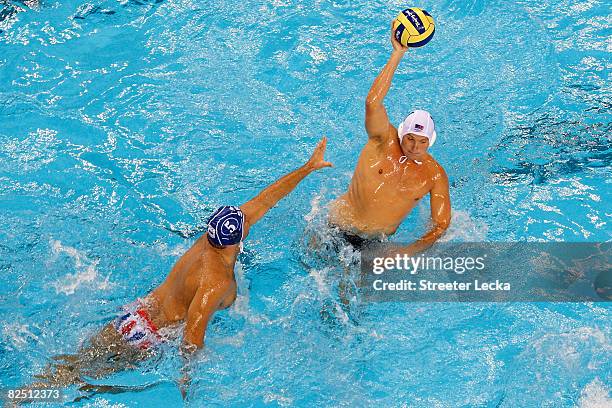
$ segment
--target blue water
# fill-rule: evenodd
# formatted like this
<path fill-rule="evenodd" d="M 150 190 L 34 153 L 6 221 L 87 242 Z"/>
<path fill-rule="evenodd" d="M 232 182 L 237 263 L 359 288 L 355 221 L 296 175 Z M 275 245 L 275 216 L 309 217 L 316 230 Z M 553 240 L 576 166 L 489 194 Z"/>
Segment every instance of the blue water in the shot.
<path fill-rule="evenodd" d="M 209 2 L 125 0 L 44 2 L 36 10 L 9 0 L 0 13 L 0 152 L 0 387 L 26 384 L 55 354 L 72 352 L 127 303 L 160 283 L 176 259 L 201 232 L 208 214 L 218 205 L 244 202 L 273 180 L 302 164 L 321 135 L 329 136 L 328 157 L 335 165 L 308 178 L 253 229 L 237 269 L 239 296 L 232 309 L 217 314 L 207 333 L 207 346 L 196 366 L 190 406 L 610 407 L 612 382 L 611 307 L 606 304 L 357 304 L 350 319 L 338 307 L 338 266 L 311 263 L 303 233 L 322 222 L 327 203 L 347 188 L 357 156 L 365 141 L 363 104 L 369 86 L 389 56 L 388 26 L 405 3 L 332 1 Z M 453 223 L 445 241 L 610 241 L 611 96 L 611 15 L 608 2 L 437 0 L 420 5 L 435 17 L 436 35 L 426 47 L 408 52 L 397 73 L 385 105 L 394 124 L 413 108 L 428 109 L 436 120 L 439 140 L 431 152 L 445 168 L 451 181 Z M 175 342 L 156 360 L 99 382 L 108 385 L 155 385 L 143 392 L 99 395 L 69 406 L 179 406 L 182 399 L 173 381 L 179 377 Z M 427 228 L 429 203 L 424 199 L 393 239 L 408 242 Z M 331 310 L 332 320 L 322 318 L 321 310 Z"/>

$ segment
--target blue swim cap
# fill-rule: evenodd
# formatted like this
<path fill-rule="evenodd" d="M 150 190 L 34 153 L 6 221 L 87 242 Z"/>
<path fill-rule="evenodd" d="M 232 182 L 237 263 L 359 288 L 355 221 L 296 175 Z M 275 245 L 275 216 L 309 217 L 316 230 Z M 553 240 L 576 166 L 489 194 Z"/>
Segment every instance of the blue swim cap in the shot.
<path fill-rule="evenodd" d="M 208 239 L 210 243 L 216 246 L 225 246 L 238 244 L 242 241 L 244 221 L 244 216 L 239 207 L 231 206 L 224 206 L 217 209 L 209 219 L 208 222 Z"/>

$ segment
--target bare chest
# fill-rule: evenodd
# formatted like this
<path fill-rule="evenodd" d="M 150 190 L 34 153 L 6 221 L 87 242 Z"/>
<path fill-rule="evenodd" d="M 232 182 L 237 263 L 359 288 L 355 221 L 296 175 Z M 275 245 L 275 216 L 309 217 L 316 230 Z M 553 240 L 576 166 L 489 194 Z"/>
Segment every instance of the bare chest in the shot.
<path fill-rule="evenodd" d="M 360 194 L 378 203 L 383 202 L 391 206 L 411 207 L 428 193 L 431 189 L 433 184 L 426 165 L 410 162 L 402 163 L 390 157 L 370 158 L 362 161 L 359 165 L 355 175 L 356 187 L 360 190 Z"/>

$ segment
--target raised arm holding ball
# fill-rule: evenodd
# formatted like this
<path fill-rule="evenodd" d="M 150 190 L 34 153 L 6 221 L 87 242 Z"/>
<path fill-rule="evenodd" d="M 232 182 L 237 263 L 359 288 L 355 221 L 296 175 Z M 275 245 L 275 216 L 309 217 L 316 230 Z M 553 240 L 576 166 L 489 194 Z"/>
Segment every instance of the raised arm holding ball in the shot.
<path fill-rule="evenodd" d="M 426 249 L 442 236 L 450 224 L 451 212 L 448 178 L 443 168 L 427 151 L 436 138 L 434 122 L 429 113 L 423 110 L 415 110 L 407 116 L 398 129 L 390 123 L 383 101 L 389 90 L 393 76 L 408 48 L 397 40 L 410 44 L 398 29 L 398 23 L 395 19 L 391 32 L 392 53 L 388 61 L 374 82 L 367 96 L 365 106 L 365 123 L 368 139 L 359 157 L 348 191 L 331 203 L 328 220 L 331 226 L 338 230 L 347 242 L 359 250 L 370 241 L 394 234 L 401 223 L 424 196 L 430 194 L 432 226 L 427 233 L 401 251 L 411 255 Z M 402 13 L 410 21 L 417 13 L 409 8 Z M 419 20 L 414 24 L 419 33 L 423 27 L 418 27 Z M 434 34 L 432 26 L 429 38 Z M 405 89 L 411 90 L 408 84 Z M 417 46 L 424 45 L 422 41 Z M 414 26 L 409 29 L 415 31 Z"/>

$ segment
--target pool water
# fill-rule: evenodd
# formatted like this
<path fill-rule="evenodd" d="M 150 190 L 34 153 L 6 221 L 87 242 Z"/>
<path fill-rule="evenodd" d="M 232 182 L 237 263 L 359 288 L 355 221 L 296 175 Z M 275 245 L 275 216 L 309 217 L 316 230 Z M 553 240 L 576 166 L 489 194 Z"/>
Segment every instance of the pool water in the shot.
<path fill-rule="evenodd" d="M 175 260 L 202 233 L 207 215 L 220 204 L 242 204 L 272 181 L 303 164 L 322 135 L 329 136 L 327 157 L 336 165 L 311 176 L 253 228 L 236 271 L 240 294 L 233 308 L 217 314 L 207 333 L 206 348 L 197 362 L 187 406 L 209 406 L 610 407 L 612 376 L 611 309 L 609 304 L 551 303 L 403 303 L 355 304 L 349 317 L 339 305 L 337 286 L 341 265 L 319 262 L 309 251 L 306 235 L 324 222 L 327 203 L 345 190 L 366 137 L 363 125 L 365 94 L 389 55 L 389 22 L 406 4 L 399 2 L 244 1 L 122 0 L 43 2 L 37 9 L 11 0 L 0 6 L 0 387 L 14 387 L 28 383 L 53 355 L 71 352 L 117 313 L 118 307 L 148 292 L 163 280 Z M 449 174 L 454 217 L 446 241 L 610 241 L 611 96 L 611 13 L 607 1 L 568 1 L 434 0 L 419 5 L 435 17 L 437 34 L 427 46 L 407 52 L 385 103 L 394 124 L 415 108 L 429 109 L 436 121 L 438 140 L 431 152 Z M 122 394 L 97 394 L 69 406 L 180 406 L 178 340 L 142 367 L 97 381 L 101 384 L 147 387 Z M 429 202 L 424 199 L 393 239 L 406 243 L 427 229 Z M 81 395 L 72 387 L 64 392 L 72 399 Z"/>

